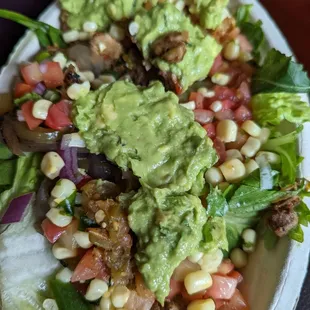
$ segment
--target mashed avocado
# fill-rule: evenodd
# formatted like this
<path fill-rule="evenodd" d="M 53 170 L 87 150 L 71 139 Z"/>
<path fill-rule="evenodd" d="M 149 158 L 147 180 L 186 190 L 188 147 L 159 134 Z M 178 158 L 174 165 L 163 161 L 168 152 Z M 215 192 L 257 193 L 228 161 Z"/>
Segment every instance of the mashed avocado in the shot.
<path fill-rule="evenodd" d="M 182 192 L 189 191 L 193 186 L 200 172 L 213 165 L 216 159 L 216 154 L 212 146 L 212 142 L 206 136 L 205 130 L 194 120 L 193 112 L 181 107 L 178 103 L 178 97 L 171 92 L 165 92 L 163 85 L 159 82 L 155 82 L 148 88 L 139 87 L 129 82 L 119 81 L 89 94 L 85 97 L 76 101 L 74 109 L 75 115 L 75 123 L 83 137 L 89 150 L 94 153 L 105 153 L 109 159 L 125 170 L 131 168 L 136 176 L 140 177 L 140 182 L 144 185 L 151 188 L 168 188 L 176 192 Z"/>
<path fill-rule="evenodd" d="M 110 19 L 107 13 L 106 6 L 109 1 L 107 0 L 93 0 L 90 4 L 90 0 L 60 0 L 62 8 L 68 12 L 68 17 L 67 22 L 68 26 L 72 29 L 83 30 L 83 25 L 86 21 L 90 21 L 95 22 L 98 26 L 98 30 L 105 29 L 109 25 Z"/>
<path fill-rule="evenodd" d="M 183 90 L 185 90 L 196 81 L 205 78 L 208 74 L 211 68 L 215 58 L 221 50 L 221 46 L 209 35 L 205 35 L 199 27 L 192 25 L 191 21 L 184 13 L 180 11 L 172 4 L 159 4 L 149 11 L 143 10 L 138 13 L 135 17 L 135 21 L 139 26 L 136 38 L 138 44 L 143 54 L 146 59 L 150 58 L 151 54 L 151 46 L 154 41 L 165 34 L 175 31 L 181 32 L 186 30 L 189 34 L 189 42 L 186 46 L 186 54 L 181 62 L 172 64 L 165 61 L 160 58 L 155 58 L 152 60 L 153 64 L 163 71 L 175 74 L 182 86 Z"/>
<path fill-rule="evenodd" d="M 142 8 L 143 4 L 146 0 L 95 0 L 91 1 L 87 0 L 60 0 L 61 6 L 65 10 L 69 13 L 67 23 L 71 29 L 76 29 L 81 30 L 85 21 L 91 21 L 95 22 L 98 26 L 98 30 L 103 30 L 108 27 L 110 23 L 134 16 L 135 13 Z"/>
<path fill-rule="evenodd" d="M 206 213 L 201 204 L 200 199 L 189 194 L 173 194 L 167 189 L 141 189 L 136 195 L 129 209 L 129 223 L 131 228 L 137 236 L 139 240 L 138 245 L 138 251 L 136 255 L 136 262 L 140 271 L 143 276 L 147 286 L 155 293 L 158 300 L 163 304 L 165 298 L 169 293 L 170 278 L 175 268 L 188 256 L 198 251 L 200 240 L 202 240 L 202 229 L 206 221 Z"/>
<path fill-rule="evenodd" d="M 213 30 L 219 26 L 223 18 L 224 13 L 224 9 L 225 9 L 229 1 L 230 0 L 193 0 L 191 5 L 189 9 L 192 14 L 196 14 L 199 15 L 200 19 L 200 23 L 204 28 L 209 29 L 213 29 Z"/>

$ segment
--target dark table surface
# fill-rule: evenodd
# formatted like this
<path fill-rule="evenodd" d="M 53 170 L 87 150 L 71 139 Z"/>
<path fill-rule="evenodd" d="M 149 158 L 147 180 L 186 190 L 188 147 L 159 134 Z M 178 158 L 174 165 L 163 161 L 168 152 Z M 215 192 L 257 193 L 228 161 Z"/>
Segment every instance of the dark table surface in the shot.
<path fill-rule="evenodd" d="M 310 0 L 260 0 L 268 10 L 277 23 L 289 42 L 299 61 L 304 64 L 306 69 L 310 72 L 310 17 Z M 1 40 L 0 55 L 0 67 L 4 64 L 13 47 L 25 30 L 24 28 L 8 21 L 0 20 L 0 36 Z M 53 2 L 49 0 L 0 0 L 0 8 L 4 8 L 18 11 L 32 18 L 36 18 L 44 9 L 49 4 Z M 297 308 L 297 310 L 310 310 L 310 272 L 308 272 Z M 294 310 L 292 309 L 282 309 L 285 310 Z"/>

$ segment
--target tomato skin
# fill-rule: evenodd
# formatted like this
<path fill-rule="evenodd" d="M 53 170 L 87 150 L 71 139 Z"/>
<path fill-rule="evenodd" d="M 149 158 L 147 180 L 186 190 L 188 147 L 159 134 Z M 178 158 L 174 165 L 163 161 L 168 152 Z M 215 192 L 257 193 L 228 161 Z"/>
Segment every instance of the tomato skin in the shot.
<path fill-rule="evenodd" d="M 45 125 L 50 128 L 57 130 L 60 130 L 65 127 L 72 125 L 72 122 L 69 117 L 70 113 L 70 108 L 71 102 L 67 100 L 63 100 L 51 106 L 49 110 L 47 118 L 45 121 Z"/>
<path fill-rule="evenodd" d="M 228 99 L 226 99 L 222 101 L 222 111 L 228 110 L 232 110 L 236 108 L 237 106 L 236 102 L 233 101 Z"/>
<path fill-rule="evenodd" d="M 240 148 L 244 145 L 248 138 L 249 137 L 243 130 L 239 129 L 237 134 L 237 138 L 236 141 L 228 143 L 226 143 L 226 148 L 229 149 L 242 149 Z"/>
<path fill-rule="evenodd" d="M 236 289 L 234 294 L 230 300 L 225 302 L 224 305 L 219 308 L 219 310 L 250 310 L 250 308 L 239 290 L 237 289 Z"/>
<path fill-rule="evenodd" d="M 43 229 L 44 235 L 48 240 L 50 243 L 54 244 L 61 236 L 66 230 L 66 227 L 59 227 L 54 224 L 48 219 L 46 219 L 48 218 L 44 219 L 41 225 L 42 229 Z"/>
<path fill-rule="evenodd" d="M 211 123 L 203 125 L 203 127 L 206 131 L 209 138 L 214 139 L 216 135 L 216 131 L 215 126 L 213 123 Z"/>
<path fill-rule="evenodd" d="M 174 280 L 172 277 L 170 280 L 170 290 L 169 295 L 165 298 L 168 300 L 172 300 L 175 296 L 180 294 L 182 291 L 184 287 L 184 286 L 183 282 Z"/>
<path fill-rule="evenodd" d="M 243 281 L 243 277 L 241 273 L 235 270 L 232 270 L 228 275 L 228 276 L 237 280 L 238 284 L 242 282 Z"/>
<path fill-rule="evenodd" d="M 233 273 L 234 265 L 231 261 L 230 259 L 224 259 L 218 268 L 218 269 L 217 273 L 222 275 L 226 275 L 231 273 L 232 271 Z"/>
<path fill-rule="evenodd" d="M 33 88 L 33 87 L 27 84 L 23 83 L 17 83 L 15 86 L 14 92 L 14 96 L 15 98 L 19 98 L 23 96 L 28 93 L 32 92 Z"/>
<path fill-rule="evenodd" d="M 103 255 L 99 249 L 95 248 L 90 248 L 86 253 L 76 267 L 71 278 L 71 282 L 84 281 L 92 279 L 97 278 L 107 281 L 109 279 L 109 275 L 106 266 L 103 261 Z"/>
<path fill-rule="evenodd" d="M 23 104 L 22 103 L 21 109 L 26 122 L 30 130 L 33 130 L 37 128 L 43 121 L 43 120 L 38 119 L 33 116 L 32 111 L 34 103 L 33 101 L 29 101 Z"/>
<path fill-rule="evenodd" d="M 195 111 L 194 109 L 195 121 L 196 121 L 203 125 L 209 123 L 211 123 L 214 117 L 214 112 L 210 111 L 211 110 L 196 109 Z"/>
<path fill-rule="evenodd" d="M 234 111 L 234 117 L 237 122 L 244 122 L 244 121 L 252 119 L 252 113 L 245 105 L 241 105 L 239 108 Z"/>
<path fill-rule="evenodd" d="M 215 113 L 215 118 L 218 120 L 234 120 L 235 116 L 234 112 L 230 109 L 226 109 L 228 110 L 222 110 Z"/>
<path fill-rule="evenodd" d="M 204 107 L 204 98 L 202 94 L 198 92 L 191 92 L 189 97 L 189 101 L 194 101 L 196 104 L 196 109 L 203 109 Z"/>
<path fill-rule="evenodd" d="M 237 281 L 236 279 L 225 276 L 224 276 L 213 274 L 212 277 L 213 283 L 211 287 L 207 291 L 205 298 L 210 297 L 214 299 L 223 299 L 228 300 L 234 295 L 237 285 Z"/>
<path fill-rule="evenodd" d="M 40 69 L 42 73 L 43 77 L 44 84 L 45 84 L 47 88 L 52 89 L 50 88 L 55 88 L 63 85 L 64 81 L 64 74 L 58 62 L 54 62 L 50 61 L 51 62 L 46 62 L 40 65 Z"/>
<path fill-rule="evenodd" d="M 218 155 L 219 159 L 217 163 L 218 164 L 219 164 L 223 163 L 226 159 L 226 150 L 225 145 L 220 139 L 216 137 L 213 142 L 213 146 L 215 149 Z"/>
<path fill-rule="evenodd" d="M 22 66 L 21 69 L 21 73 L 23 78 L 28 85 L 34 86 L 43 80 L 43 76 L 40 70 L 40 67 L 38 63 L 36 62 L 30 64 Z"/>
<path fill-rule="evenodd" d="M 209 74 L 211 76 L 215 74 L 219 70 L 223 63 L 223 59 L 220 53 L 215 59 Z"/>
<path fill-rule="evenodd" d="M 181 292 L 182 296 L 186 301 L 191 302 L 191 301 L 204 299 L 205 293 L 206 295 L 207 290 L 204 290 L 197 293 L 191 295 L 189 294 L 188 293 L 185 287 L 184 286 Z"/>

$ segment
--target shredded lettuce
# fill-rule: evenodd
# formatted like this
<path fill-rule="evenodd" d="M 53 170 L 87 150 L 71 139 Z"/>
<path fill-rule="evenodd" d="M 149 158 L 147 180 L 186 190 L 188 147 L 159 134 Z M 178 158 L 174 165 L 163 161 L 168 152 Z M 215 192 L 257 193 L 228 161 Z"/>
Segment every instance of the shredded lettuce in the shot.
<path fill-rule="evenodd" d="M 307 227 L 309 227 L 308 226 L 310 222 L 310 211 L 307 205 L 302 201 L 295 209 L 295 213 L 296 211 L 298 215 L 298 224 L 296 228 L 291 231 L 290 231 L 289 235 L 291 239 L 295 240 L 298 242 L 302 243 L 304 240 L 304 233 L 302 229 L 302 226 Z"/>
<path fill-rule="evenodd" d="M 38 183 L 40 179 L 41 174 L 39 169 L 41 160 L 41 154 L 37 153 L 30 153 L 17 159 L 16 167 L 16 171 L 13 181 L 12 186 L 8 189 L 4 191 L 0 194 L 0 218 L 2 217 L 6 210 L 11 200 L 23 194 L 24 194 L 36 191 Z"/>
<path fill-rule="evenodd" d="M 280 92 L 295 93 L 310 93 L 310 80 L 307 74 L 302 65 L 297 63 L 292 60 L 292 58 L 285 55 L 274 49 L 271 49 L 268 53 L 264 61 L 264 64 L 258 69 L 253 77 L 251 86 L 253 94 L 262 93 L 276 93 Z"/>
<path fill-rule="evenodd" d="M 298 165 L 300 164 L 300 158 L 297 154 L 297 141 L 298 135 L 301 131 L 303 127 L 301 126 L 294 131 L 286 135 L 271 139 L 265 144 L 263 146 L 263 150 L 270 151 L 274 152 L 279 154 L 281 158 L 281 173 L 279 177 L 282 186 L 294 183 L 296 178 Z"/>
<path fill-rule="evenodd" d="M 286 120 L 292 123 L 296 124 L 300 124 L 305 122 L 310 121 L 310 108 L 308 103 L 302 101 L 299 95 L 295 94 L 283 93 L 262 93 L 252 97 L 251 102 L 253 110 L 253 115 L 256 121 L 262 126 L 267 127 L 279 125 L 282 121 Z"/>

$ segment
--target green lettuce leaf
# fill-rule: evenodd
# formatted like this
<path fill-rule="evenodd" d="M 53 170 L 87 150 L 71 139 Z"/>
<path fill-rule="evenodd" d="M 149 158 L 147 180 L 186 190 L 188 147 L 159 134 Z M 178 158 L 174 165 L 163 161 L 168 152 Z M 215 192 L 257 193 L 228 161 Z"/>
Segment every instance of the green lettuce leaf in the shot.
<path fill-rule="evenodd" d="M 268 52 L 263 65 L 258 69 L 253 77 L 252 82 L 252 94 L 263 93 L 287 92 L 290 93 L 310 93 L 310 80 L 302 65 L 297 63 L 292 60 L 292 57 L 288 57 L 285 55 L 274 49 L 273 49 Z"/>
<path fill-rule="evenodd" d="M 217 216 L 224 216 L 224 215 L 228 210 L 228 204 L 224 195 L 221 190 L 220 190 L 216 187 L 217 188 L 213 188 L 210 184 L 210 192 L 207 197 L 207 204 L 208 206 L 207 211 L 207 215 L 212 217 Z"/>
<path fill-rule="evenodd" d="M 81 294 L 77 292 L 77 291 L 71 283 L 63 283 L 62 281 L 56 280 L 52 280 L 51 282 L 50 280 L 52 290 L 59 309 L 60 310 L 88 310 L 92 309 L 91 305 L 83 298 Z"/>
<path fill-rule="evenodd" d="M 12 186 L 12 187 L 6 190 L 0 194 L 0 218 L 2 217 L 6 210 L 11 200 L 23 194 L 24 194 L 36 191 L 38 183 L 40 179 L 41 173 L 39 169 L 42 155 L 38 153 L 30 153 L 26 155 L 18 158 L 16 166 L 16 171 Z"/>
<path fill-rule="evenodd" d="M 265 144 L 263 146 L 263 150 L 270 151 L 274 152 L 279 154 L 281 158 L 281 166 L 280 183 L 282 186 L 294 183 L 296 178 L 298 165 L 300 164 L 300 159 L 297 153 L 297 141 L 298 135 L 301 131 L 303 127 L 301 126 L 294 131 L 286 135 L 271 139 Z"/>
<path fill-rule="evenodd" d="M 237 11 L 235 16 L 237 24 L 237 25 L 241 30 L 241 31 L 248 39 L 252 45 L 253 47 L 253 53 L 255 60 L 260 61 L 260 51 L 263 46 L 265 42 L 265 37 L 264 33 L 262 29 L 262 22 L 259 20 L 255 22 L 251 22 L 250 17 L 251 10 L 253 6 L 254 5 L 242 5 Z"/>
<path fill-rule="evenodd" d="M 301 124 L 305 122 L 310 121 L 310 108 L 308 103 L 302 101 L 299 95 L 295 94 L 283 93 L 262 93 L 252 97 L 251 102 L 253 110 L 253 115 L 255 120 L 262 126 L 267 127 L 279 125 L 282 121 L 286 120 L 289 122 L 296 124 Z"/>
<path fill-rule="evenodd" d="M 228 249 L 228 241 L 227 239 L 228 237 L 226 233 L 226 223 L 224 218 L 222 217 L 210 217 L 205 224 L 203 228 L 203 239 L 200 245 L 201 249 L 201 251 L 206 252 L 208 252 L 219 248 L 224 250 L 227 251 Z"/>

